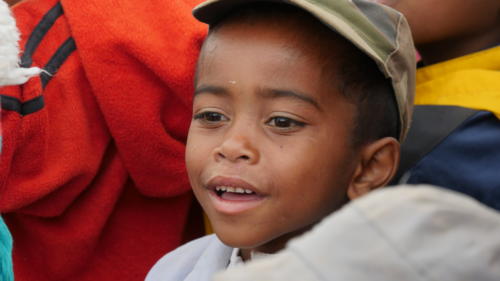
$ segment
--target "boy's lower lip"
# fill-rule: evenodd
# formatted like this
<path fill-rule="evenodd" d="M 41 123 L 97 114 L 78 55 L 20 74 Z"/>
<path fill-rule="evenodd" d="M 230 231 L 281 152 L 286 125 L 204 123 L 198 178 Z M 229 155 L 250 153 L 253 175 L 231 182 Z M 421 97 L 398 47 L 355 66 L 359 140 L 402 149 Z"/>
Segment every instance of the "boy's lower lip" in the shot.
<path fill-rule="evenodd" d="M 264 200 L 265 196 L 253 195 L 245 195 L 237 196 L 239 195 L 226 196 L 226 199 L 219 196 L 213 190 L 208 190 L 208 193 L 211 200 L 216 211 L 224 214 L 233 215 L 249 210 L 258 206 Z"/>

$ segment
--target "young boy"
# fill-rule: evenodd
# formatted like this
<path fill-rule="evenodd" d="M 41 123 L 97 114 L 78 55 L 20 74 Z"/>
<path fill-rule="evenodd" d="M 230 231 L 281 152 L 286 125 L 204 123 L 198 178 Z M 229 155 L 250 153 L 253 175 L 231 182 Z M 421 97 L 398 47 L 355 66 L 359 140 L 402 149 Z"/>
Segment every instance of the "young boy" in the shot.
<path fill-rule="evenodd" d="M 268 1 L 228 1 L 208 1 L 195 9 L 194 14 L 200 20 L 210 24 L 210 31 L 201 51 L 196 74 L 192 121 L 187 142 L 186 163 L 193 191 L 210 219 L 216 234 L 193 241 L 162 258 L 149 273 L 146 280 L 210 280 L 214 272 L 279 251 L 292 238 L 308 230 L 323 218 L 349 201 L 386 184 L 394 174 L 399 158 L 399 142 L 406 134 L 412 102 L 415 64 L 410 33 L 403 16 L 391 9 L 363 1 Z"/>
<path fill-rule="evenodd" d="M 433 128 L 444 122 L 439 114 L 449 118 L 458 110 L 469 114 L 460 122 L 431 150 L 412 165 L 403 180 L 412 184 L 427 183 L 441 186 L 470 195 L 490 207 L 500 210 L 500 150 L 499 146 L 500 128 L 500 0 L 469 1 L 457 0 L 440 1 L 438 5 L 429 0 L 395 0 L 383 2 L 403 13 L 407 18 L 413 32 L 414 41 L 421 55 L 424 66 L 418 69 L 415 103 L 418 105 L 416 113 L 426 109 L 425 114 L 416 115 L 413 128 L 408 141 L 408 151 L 414 150 L 424 139 L 433 137 Z M 402 157 L 403 163 L 411 157 L 403 153 Z"/>

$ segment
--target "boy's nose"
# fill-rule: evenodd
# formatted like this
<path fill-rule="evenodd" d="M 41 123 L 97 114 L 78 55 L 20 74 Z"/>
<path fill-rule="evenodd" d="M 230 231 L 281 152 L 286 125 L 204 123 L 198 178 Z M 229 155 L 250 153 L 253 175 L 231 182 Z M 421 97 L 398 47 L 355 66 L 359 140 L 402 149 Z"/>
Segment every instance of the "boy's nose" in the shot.
<path fill-rule="evenodd" d="M 232 162 L 236 162 L 243 161 L 249 164 L 256 164 L 259 160 L 259 153 L 255 146 L 251 141 L 250 137 L 239 134 L 229 136 L 224 140 L 222 144 L 214 150 L 214 156 L 216 161 L 220 161 L 227 160 Z"/>

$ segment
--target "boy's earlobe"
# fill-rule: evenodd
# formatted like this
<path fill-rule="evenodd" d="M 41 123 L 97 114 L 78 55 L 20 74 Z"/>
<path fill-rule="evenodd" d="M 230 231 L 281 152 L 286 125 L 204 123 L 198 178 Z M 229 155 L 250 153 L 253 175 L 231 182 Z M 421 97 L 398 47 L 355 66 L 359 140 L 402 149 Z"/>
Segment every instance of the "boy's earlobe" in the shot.
<path fill-rule="evenodd" d="M 349 199 L 353 200 L 373 190 L 386 185 L 396 173 L 399 164 L 400 152 L 400 145 L 398 141 L 391 137 L 387 137 L 378 140 L 363 147 L 360 154 L 361 158 L 359 162 L 347 191 Z"/>

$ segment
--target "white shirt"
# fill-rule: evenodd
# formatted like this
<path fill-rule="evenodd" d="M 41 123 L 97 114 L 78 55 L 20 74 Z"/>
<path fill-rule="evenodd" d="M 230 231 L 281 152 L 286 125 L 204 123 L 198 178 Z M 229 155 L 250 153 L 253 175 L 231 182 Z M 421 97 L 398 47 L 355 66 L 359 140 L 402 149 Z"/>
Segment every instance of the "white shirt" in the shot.
<path fill-rule="evenodd" d="M 164 256 L 155 264 L 146 277 L 145 281 L 211 281 L 215 273 L 226 269 L 229 263 L 233 248 L 226 246 L 214 235 L 208 235 L 190 242 L 180 247 Z"/>
<path fill-rule="evenodd" d="M 244 261 L 240 257 L 238 248 L 232 248 L 224 244 L 218 239 L 216 235 L 208 235 L 190 242 L 180 247 L 164 256 L 155 264 L 146 277 L 145 281 L 212 281 L 213 275 L 217 272 L 223 271 L 229 267 L 233 267 L 243 265 Z M 263 253 L 251 252 L 251 260 L 260 259 L 269 255 Z"/>

